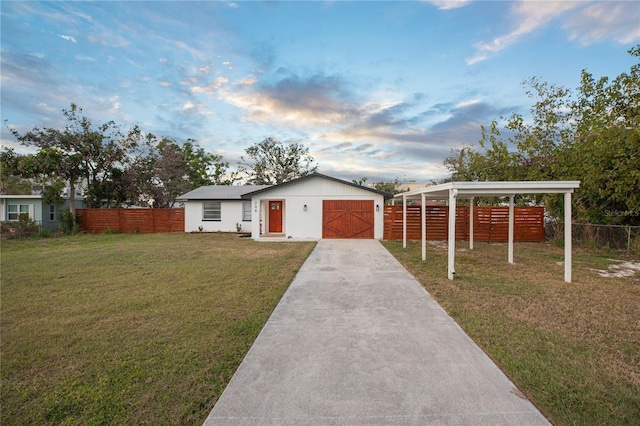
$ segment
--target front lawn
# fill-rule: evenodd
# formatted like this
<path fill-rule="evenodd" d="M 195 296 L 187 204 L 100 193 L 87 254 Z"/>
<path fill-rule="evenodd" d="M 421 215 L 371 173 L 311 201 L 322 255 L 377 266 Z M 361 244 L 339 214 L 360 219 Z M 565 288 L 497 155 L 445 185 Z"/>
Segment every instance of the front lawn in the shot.
<path fill-rule="evenodd" d="M 222 234 L 116 234 L 5 241 L 1 242 L 1 359 L 0 424 L 201 424 L 206 417 L 314 244 L 306 242 L 264 243 Z M 573 284 L 563 282 L 562 249 L 548 244 L 515 244 L 515 264 L 507 265 L 507 245 L 478 243 L 471 253 L 459 242 L 456 260 L 456 281 L 446 280 L 446 246 L 429 245 L 426 263 L 420 260 L 420 243 L 412 242 L 403 250 L 400 242 L 383 242 L 392 252 L 555 425 L 636 424 L 640 414 L 640 273 L 626 278 L 604 278 L 597 273 L 620 260 L 639 262 L 616 254 L 575 248 Z"/>
<path fill-rule="evenodd" d="M 427 247 L 427 262 L 421 262 L 420 242 L 409 242 L 406 250 L 400 242 L 392 241 L 383 243 L 461 326 L 550 420 L 554 425 L 637 425 L 640 420 L 640 271 L 627 278 L 600 277 L 598 270 L 607 271 L 609 265 L 623 265 L 622 259 L 636 265 L 638 261 L 619 254 L 574 248 L 573 283 L 564 283 L 563 249 L 547 244 L 516 244 L 514 252 L 515 264 L 507 264 L 507 245 L 478 243 L 473 251 L 466 249 L 468 243 L 457 243 L 455 281 L 447 280 L 446 245 L 435 243 Z"/>
<path fill-rule="evenodd" d="M 0 425 L 48 424 L 111 424 L 198 425 L 203 422 L 301 265 L 314 247 L 314 242 L 264 243 L 232 235 L 231 234 L 139 234 L 79 235 L 71 237 L 3 241 L 1 251 L 1 363 Z"/>

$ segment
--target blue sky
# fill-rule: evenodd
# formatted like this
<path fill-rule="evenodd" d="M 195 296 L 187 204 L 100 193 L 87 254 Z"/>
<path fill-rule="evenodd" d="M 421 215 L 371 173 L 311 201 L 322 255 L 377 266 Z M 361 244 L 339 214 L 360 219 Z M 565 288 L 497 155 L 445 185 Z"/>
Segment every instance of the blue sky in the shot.
<path fill-rule="evenodd" d="M 399 180 L 429 181 L 449 175 L 442 163 L 452 148 L 478 144 L 481 125 L 515 112 L 527 114 L 531 105 L 521 81 L 533 77 L 568 88 L 578 87 L 582 68 L 597 76 L 615 77 L 635 63 L 626 50 L 640 42 L 640 4 L 636 1 L 457 1 L 370 2 L 316 1 L 248 2 L 181 1 L 1 2 L 1 114 L 7 125 L 21 132 L 36 127 L 63 127 L 61 110 L 76 102 L 96 124 L 112 120 L 126 127 L 138 125 L 145 131 L 182 141 L 192 138 L 209 151 L 221 155 L 234 168 L 246 148 L 268 137 L 308 146 L 322 173 L 348 180 L 366 177 L 369 182 Z M 1 134 L 3 146 L 17 146 L 5 125 Z"/>

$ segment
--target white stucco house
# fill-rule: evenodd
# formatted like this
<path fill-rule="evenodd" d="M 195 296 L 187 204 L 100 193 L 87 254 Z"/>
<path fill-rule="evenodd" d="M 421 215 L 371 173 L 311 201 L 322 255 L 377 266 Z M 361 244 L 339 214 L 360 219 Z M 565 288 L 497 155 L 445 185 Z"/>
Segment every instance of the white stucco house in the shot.
<path fill-rule="evenodd" d="M 314 173 L 288 182 L 271 186 L 212 186 L 202 187 L 178 197 L 185 203 L 185 231 L 213 231 L 236 232 L 239 223 L 244 231 L 251 231 L 251 237 L 257 240 L 279 238 L 294 239 L 361 238 L 382 239 L 384 228 L 384 202 L 393 195 L 318 173 Z"/>
<path fill-rule="evenodd" d="M 185 232 L 201 231 L 206 232 L 236 232 L 240 229 L 245 232 L 251 232 L 252 215 L 251 200 L 243 200 L 242 196 L 249 192 L 269 187 L 264 185 L 233 186 L 225 185 L 212 185 L 210 186 L 203 186 L 182 195 L 177 200 L 183 202 L 185 206 Z"/>

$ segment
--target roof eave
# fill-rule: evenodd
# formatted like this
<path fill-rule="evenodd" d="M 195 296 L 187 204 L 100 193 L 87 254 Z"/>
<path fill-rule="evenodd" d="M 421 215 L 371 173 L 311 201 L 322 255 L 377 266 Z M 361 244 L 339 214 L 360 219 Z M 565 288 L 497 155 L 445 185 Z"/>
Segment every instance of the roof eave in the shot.
<path fill-rule="evenodd" d="M 292 180 L 271 186 L 270 187 L 247 193 L 242 195 L 242 199 L 251 199 L 254 195 L 274 189 L 278 188 L 303 181 L 309 179 L 316 177 L 324 178 L 330 180 L 369 191 L 383 196 L 384 200 L 388 199 L 393 198 L 393 194 L 366 187 L 350 182 L 329 176 L 318 173 L 313 173 Z"/>
<path fill-rule="evenodd" d="M 443 184 L 426 187 L 396 195 L 395 198 L 420 198 L 423 193 L 426 199 L 448 199 L 450 190 L 457 190 L 457 198 L 466 198 L 486 196 L 493 197 L 506 196 L 518 194 L 570 193 L 580 186 L 580 181 L 500 181 L 496 182 L 450 182 Z"/>

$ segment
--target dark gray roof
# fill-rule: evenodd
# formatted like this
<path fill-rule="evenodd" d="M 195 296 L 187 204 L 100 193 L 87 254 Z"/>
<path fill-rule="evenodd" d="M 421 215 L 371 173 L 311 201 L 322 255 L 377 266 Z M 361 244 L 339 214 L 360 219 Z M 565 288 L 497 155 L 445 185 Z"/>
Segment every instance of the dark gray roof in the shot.
<path fill-rule="evenodd" d="M 182 201 L 193 200 L 241 200 L 244 194 L 268 188 L 271 185 L 246 185 L 242 186 L 220 185 L 211 185 L 209 186 L 203 186 L 179 196 L 177 199 Z"/>

